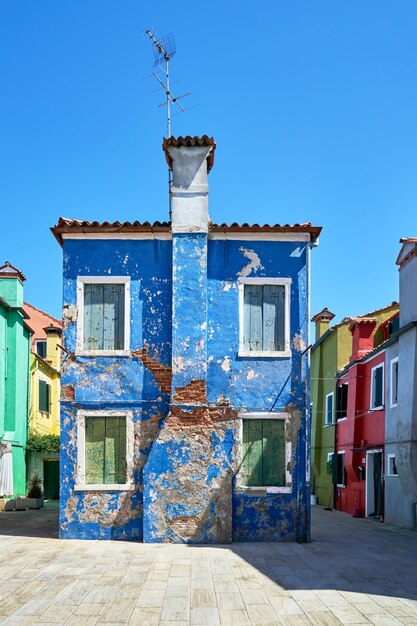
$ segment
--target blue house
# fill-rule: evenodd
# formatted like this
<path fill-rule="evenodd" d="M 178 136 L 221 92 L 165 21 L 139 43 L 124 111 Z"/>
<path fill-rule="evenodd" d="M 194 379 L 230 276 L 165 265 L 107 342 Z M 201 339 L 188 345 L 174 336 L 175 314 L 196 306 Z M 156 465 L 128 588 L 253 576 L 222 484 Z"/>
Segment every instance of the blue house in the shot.
<path fill-rule="evenodd" d="M 205 136 L 164 139 L 163 149 L 174 179 L 171 191 L 172 222 L 98 223 L 61 218 L 52 231 L 63 248 L 63 316 L 65 357 L 62 367 L 60 533 L 61 538 L 142 540 L 146 542 L 221 543 L 236 541 L 309 541 L 309 384 L 308 379 L 309 273 L 311 248 L 316 244 L 321 229 L 308 224 L 261 226 L 214 224 L 209 219 L 207 174 L 214 165 L 215 142 Z"/>

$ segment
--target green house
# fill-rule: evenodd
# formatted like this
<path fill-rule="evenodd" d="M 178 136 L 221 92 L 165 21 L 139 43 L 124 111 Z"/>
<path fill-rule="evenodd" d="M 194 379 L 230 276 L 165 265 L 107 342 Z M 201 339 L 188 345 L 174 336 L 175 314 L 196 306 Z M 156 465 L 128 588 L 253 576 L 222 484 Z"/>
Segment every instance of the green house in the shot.
<path fill-rule="evenodd" d="M 0 445 L 4 450 L 11 443 L 13 470 L 13 493 L 3 495 L 26 495 L 26 471 L 25 450 L 27 438 L 29 398 L 29 370 L 31 329 L 25 321 L 28 317 L 23 308 L 23 284 L 25 277 L 21 272 L 6 261 L 4 266 L 0 268 Z M 4 490 L 0 484 L 0 491 Z"/>

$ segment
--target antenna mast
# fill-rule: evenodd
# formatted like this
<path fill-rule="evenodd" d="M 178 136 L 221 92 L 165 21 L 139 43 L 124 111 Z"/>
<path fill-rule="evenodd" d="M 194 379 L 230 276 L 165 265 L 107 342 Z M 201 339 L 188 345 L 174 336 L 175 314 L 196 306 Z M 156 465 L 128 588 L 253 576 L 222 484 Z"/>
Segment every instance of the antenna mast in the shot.
<path fill-rule="evenodd" d="M 181 112 L 186 111 L 178 101 L 179 99 L 190 95 L 190 91 L 177 97 L 171 92 L 169 76 L 169 64 L 176 52 L 175 40 L 172 33 L 163 38 L 158 39 L 150 29 L 146 29 L 145 33 L 152 42 L 155 62 L 154 67 L 158 66 L 158 68 L 163 74 L 163 79 L 154 71 L 152 74 L 160 84 L 166 95 L 166 101 L 160 104 L 159 107 L 167 106 L 167 138 L 171 137 L 171 103 L 176 104 Z M 172 184 L 172 174 L 170 168 L 168 168 L 169 207 L 169 213 L 171 219 L 171 197 L 170 192 Z"/>

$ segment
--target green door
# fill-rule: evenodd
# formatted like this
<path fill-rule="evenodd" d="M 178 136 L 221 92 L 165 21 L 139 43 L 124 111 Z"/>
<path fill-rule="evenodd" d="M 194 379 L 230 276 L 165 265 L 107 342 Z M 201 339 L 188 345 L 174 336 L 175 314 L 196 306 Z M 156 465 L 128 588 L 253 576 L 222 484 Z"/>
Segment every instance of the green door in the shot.
<path fill-rule="evenodd" d="M 44 460 L 44 495 L 45 499 L 50 499 L 59 500 L 59 460 Z"/>

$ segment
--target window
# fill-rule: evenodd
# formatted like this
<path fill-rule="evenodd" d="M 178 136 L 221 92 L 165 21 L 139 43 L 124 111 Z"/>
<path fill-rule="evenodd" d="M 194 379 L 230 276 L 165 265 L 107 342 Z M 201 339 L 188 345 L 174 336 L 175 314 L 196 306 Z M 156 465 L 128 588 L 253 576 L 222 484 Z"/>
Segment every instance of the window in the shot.
<path fill-rule="evenodd" d="M 336 403 L 337 407 L 336 411 L 337 417 L 337 421 L 347 419 L 348 390 L 348 383 L 343 383 L 337 387 L 336 394 Z"/>
<path fill-rule="evenodd" d="M 38 395 L 38 407 L 40 412 L 50 413 L 50 399 L 51 393 L 50 395 L 51 386 L 43 380 L 39 380 Z"/>
<path fill-rule="evenodd" d="M 342 487 L 346 486 L 345 456 L 345 452 L 343 451 L 332 455 L 332 480 L 333 484 Z"/>
<path fill-rule="evenodd" d="M 396 466 L 396 459 L 395 454 L 388 454 L 387 457 L 387 475 L 394 476 L 398 476 L 398 472 Z"/>
<path fill-rule="evenodd" d="M 325 425 L 330 425 L 334 423 L 333 407 L 334 393 L 332 392 L 326 395 L 325 412 Z"/>
<path fill-rule="evenodd" d="M 398 357 L 391 360 L 390 390 L 390 407 L 397 407 L 398 389 Z"/>
<path fill-rule="evenodd" d="M 244 278 L 239 284 L 240 312 L 240 342 L 239 355 L 244 356 L 291 356 L 289 337 L 289 321 L 290 279 Z"/>
<path fill-rule="evenodd" d="M 371 410 L 382 409 L 383 407 L 383 376 L 384 368 L 383 364 L 374 367 L 371 371 L 371 401 L 370 408 Z"/>
<path fill-rule="evenodd" d="M 47 344 L 46 340 L 36 340 L 35 343 L 35 348 L 36 354 L 42 358 L 46 359 L 47 349 Z"/>
<path fill-rule="evenodd" d="M 131 412 L 121 411 L 83 411 L 78 414 L 78 464 L 76 484 L 75 490 L 126 490 L 133 489 L 133 420 Z"/>
<path fill-rule="evenodd" d="M 244 415 L 242 422 L 242 455 L 240 471 L 240 481 L 242 486 L 251 488 L 263 487 L 276 488 L 280 491 L 287 491 L 291 484 L 291 472 L 288 471 L 287 466 L 291 459 L 291 444 L 286 442 L 286 425 L 287 413 L 276 414 L 272 413 L 253 413 Z"/>
<path fill-rule="evenodd" d="M 125 354 L 129 352 L 130 336 L 130 277 L 105 277 L 78 277 L 78 292 L 77 296 L 78 312 L 77 341 L 77 352 L 83 354 L 94 354 L 98 351 L 102 354 Z"/>

